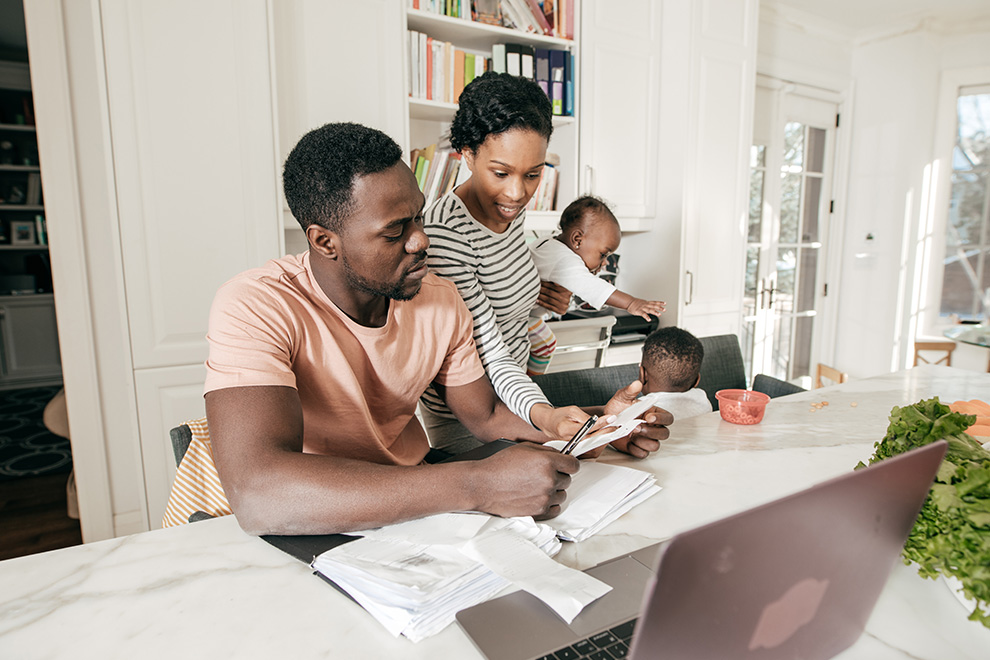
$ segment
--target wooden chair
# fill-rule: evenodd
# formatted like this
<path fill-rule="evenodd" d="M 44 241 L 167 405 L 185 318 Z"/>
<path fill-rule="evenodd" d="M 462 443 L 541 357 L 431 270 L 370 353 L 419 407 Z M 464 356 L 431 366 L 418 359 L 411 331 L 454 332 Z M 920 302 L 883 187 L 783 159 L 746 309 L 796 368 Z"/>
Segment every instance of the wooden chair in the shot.
<path fill-rule="evenodd" d="M 815 384 L 816 389 L 826 386 L 826 384 L 834 384 L 844 383 L 849 379 L 847 374 L 825 364 L 818 363 L 816 371 Z M 824 382 L 823 379 L 829 381 L 828 383 Z"/>
<path fill-rule="evenodd" d="M 956 347 L 955 342 L 948 340 L 915 340 L 914 345 L 914 361 L 913 366 L 917 366 L 919 362 L 927 364 L 945 364 L 945 366 L 951 366 L 951 361 L 952 353 Z M 945 353 L 935 361 L 928 360 L 921 352 L 940 352 Z"/>

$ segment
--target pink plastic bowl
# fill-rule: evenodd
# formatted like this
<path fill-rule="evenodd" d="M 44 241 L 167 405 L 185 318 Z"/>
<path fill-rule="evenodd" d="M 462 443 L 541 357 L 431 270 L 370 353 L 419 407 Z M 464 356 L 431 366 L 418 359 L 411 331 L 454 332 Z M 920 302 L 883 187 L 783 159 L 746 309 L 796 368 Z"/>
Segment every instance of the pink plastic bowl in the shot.
<path fill-rule="evenodd" d="M 751 390 L 731 389 L 716 391 L 716 397 L 719 402 L 719 409 L 721 417 L 728 422 L 745 425 L 756 424 L 762 420 L 767 402 L 771 399 L 768 395 Z"/>

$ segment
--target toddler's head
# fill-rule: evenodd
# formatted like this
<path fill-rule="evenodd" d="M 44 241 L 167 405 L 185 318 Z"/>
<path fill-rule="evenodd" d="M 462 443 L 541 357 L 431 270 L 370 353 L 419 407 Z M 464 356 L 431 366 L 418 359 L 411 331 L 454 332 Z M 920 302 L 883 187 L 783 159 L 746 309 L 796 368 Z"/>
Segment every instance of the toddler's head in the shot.
<path fill-rule="evenodd" d="M 685 392 L 696 386 L 700 379 L 700 368 L 704 353 L 703 347 L 700 341 L 688 331 L 673 326 L 659 328 L 650 334 L 645 341 L 640 369 L 640 379 L 643 384 L 643 393 L 662 392 Z"/>
<path fill-rule="evenodd" d="M 599 198 L 592 196 L 584 196 L 576 199 L 563 210 L 560 221 L 561 233 L 558 238 L 573 251 L 580 256 L 589 270 L 594 273 L 598 272 L 604 264 L 607 257 L 617 249 L 621 238 L 619 223 L 606 204 Z"/>

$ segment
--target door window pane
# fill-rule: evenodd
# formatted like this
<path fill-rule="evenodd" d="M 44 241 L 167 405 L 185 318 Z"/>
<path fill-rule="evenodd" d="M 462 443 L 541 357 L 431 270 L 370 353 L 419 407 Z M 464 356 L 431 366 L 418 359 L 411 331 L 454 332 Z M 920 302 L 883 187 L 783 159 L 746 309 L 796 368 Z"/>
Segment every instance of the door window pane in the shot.
<path fill-rule="evenodd" d="M 816 173 L 822 173 L 825 159 L 825 143 L 827 132 L 823 129 L 819 128 L 809 127 L 807 133 L 807 154 L 804 165 L 807 172 Z"/>
<path fill-rule="evenodd" d="M 797 311 L 801 312 L 814 310 L 816 299 L 818 256 L 820 251 L 818 248 L 805 247 L 800 249 L 800 257 L 797 299 Z"/>
<path fill-rule="evenodd" d="M 820 177 L 807 177 L 805 180 L 804 216 L 801 237 L 802 242 L 817 242 L 819 239 L 819 216 L 821 200 L 822 180 Z"/>
<path fill-rule="evenodd" d="M 801 195 L 801 188 L 802 178 L 800 174 L 782 174 L 779 239 L 781 243 L 796 243 L 798 239 L 798 233 L 800 221 Z"/>
<path fill-rule="evenodd" d="M 964 92 L 957 99 L 957 137 L 953 155 L 949 216 L 947 224 L 940 314 L 945 315 L 954 314 L 967 319 L 985 319 L 990 298 L 990 258 L 990 191 L 988 187 L 988 173 L 990 169 L 990 94 L 984 93 L 968 94 Z"/>
<path fill-rule="evenodd" d="M 748 242 L 759 242 L 761 239 L 762 217 L 764 194 L 764 183 L 765 171 L 755 169 L 751 171 L 750 188 L 748 234 Z"/>
<path fill-rule="evenodd" d="M 755 301 L 758 294 L 757 287 L 757 281 L 759 265 L 760 246 L 752 246 L 747 249 L 746 271 L 744 295 L 744 302 L 745 314 L 752 314 L 755 310 Z"/>
<path fill-rule="evenodd" d="M 774 310 L 779 314 L 790 313 L 794 311 L 794 303 L 796 260 L 797 253 L 795 248 L 782 248 L 778 250 L 777 263 L 777 281 L 774 299 Z"/>

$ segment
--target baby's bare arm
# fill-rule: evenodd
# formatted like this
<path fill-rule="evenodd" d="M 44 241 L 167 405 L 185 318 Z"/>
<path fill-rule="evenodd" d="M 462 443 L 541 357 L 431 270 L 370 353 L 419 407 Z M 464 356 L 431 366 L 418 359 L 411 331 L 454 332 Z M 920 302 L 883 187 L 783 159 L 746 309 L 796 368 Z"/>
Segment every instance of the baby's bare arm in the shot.
<path fill-rule="evenodd" d="M 649 301 L 634 297 L 617 289 L 605 302 L 610 306 L 625 309 L 632 314 L 637 315 L 649 321 L 651 314 L 658 317 L 665 311 L 665 303 L 662 301 Z"/>

